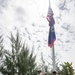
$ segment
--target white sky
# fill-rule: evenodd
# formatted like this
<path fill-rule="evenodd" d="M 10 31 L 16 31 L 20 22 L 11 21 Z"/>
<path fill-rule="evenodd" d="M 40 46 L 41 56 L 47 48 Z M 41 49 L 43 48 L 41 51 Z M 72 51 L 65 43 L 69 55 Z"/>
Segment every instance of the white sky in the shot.
<path fill-rule="evenodd" d="M 38 57 L 37 58 L 39 61 L 41 56 L 40 57 L 41 52 L 43 52 L 44 58 L 47 62 L 49 60 L 47 60 L 50 54 L 51 57 L 51 51 L 49 47 L 47 45 L 48 34 L 48 30 L 49 28 L 48 23 L 46 19 L 46 17 L 48 9 L 48 0 L 14 0 L 16 1 L 12 0 L 6 0 L 5 7 L 2 8 L 0 5 L 1 12 L 0 13 L 0 30 L 1 34 L 4 34 L 5 40 L 5 44 L 7 44 L 8 43 L 9 46 L 9 42 L 7 42 L 9 40 L 5 37 L 10 36 L 10 31 L 12 31 L 14 35 L 16 31 L 14 30 L 18 29 L 20 31 L 20 35 L 22 35 L 23 40 L 27 40 L 25 41 L 29 44 L 30 48 L 32 45 L 34 45 L 35 51 Z M 66 0 L 66 4 L 64 4 L 65 0 L 51 0 L 51 6 L 53 10 L 54 14 L 55 22 L 56 22 L 55 26 L 56 36 L 57 38 L 55 42 L 55 50 L 57 55 L 58 53 L 57 59 L 58 57 L 59 61 L 64 62 L 62 61 L 68 62 L 66 61 L 72 62 L 74 67 L 75 67 L 75 59 L 74 61 L 75 53 L 75 43 L 74 45 L 75 41 L 75 24 L 74 26 L 75 22 L 75 7 L 74 5 L 75 1 L 73 0 L 72 1 L 71 3 L 71 0 Z M 60 9 L 59 10 L 59 6 L 61 8 L 65 8 L 64 10 Z M 34 24 L 34 26 L 31 25 Z M 27 31 L 25 30 L 26 28 L 27 30 Z M 8 46 L 5 47 L 8 48 Z M 38 42 L 39 41 L 41 42 Z"/>

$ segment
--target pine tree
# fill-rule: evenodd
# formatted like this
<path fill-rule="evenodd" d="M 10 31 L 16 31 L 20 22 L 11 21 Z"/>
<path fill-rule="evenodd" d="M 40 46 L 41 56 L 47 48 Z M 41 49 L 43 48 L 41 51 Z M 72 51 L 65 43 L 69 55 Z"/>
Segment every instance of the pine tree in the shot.
<path fill-rule="evenodd" d="M 2 58 L 4 49 L 3 43 L 3 39 L 1 34 L 0 39 L 0 60 Z"/>
<path fill-rule="evenodd" d="M 32 75 L 36 74 L 36 68 L 35 70 L 36 65 L 35 60 L 36 56 L 33 56 L 33 49 L 31 53 L 29 52 L 29 48 L 24 44 L 26 43 L 23 44 L 18 32 L 17 31 L 16 38 L 11 34 L 11 37 L 9 38 L 11 42 L 11 50 L 8 51 L 10 52 L 6 51 L 5 58 L 5 59 L 2 66 L 0 67 L 1 71 L 2 74 L 5 75 L 16 75 L 14 74 L 21 75 Z"/>
<path fill-rule="evenodd" d="M 1 34 L 0 37 L 0 67 L 2 64 L 4 53 L 4 49 L 3 42 L 3 38 Z M 1 73 L 1 68 L 0 71 Z"/>

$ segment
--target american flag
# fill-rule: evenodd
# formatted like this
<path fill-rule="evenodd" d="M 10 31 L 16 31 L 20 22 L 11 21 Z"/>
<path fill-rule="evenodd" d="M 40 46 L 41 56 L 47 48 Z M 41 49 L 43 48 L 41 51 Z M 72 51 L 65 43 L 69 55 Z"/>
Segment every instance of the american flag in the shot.
<path fill-rule="evenodd" d="M 53 46 L 54 42 L 56 39 L 56 37 L 54 27 L 55 22 L 53 16 L 54 15 L 52 9 L 49 7 L 47 15 L 47 19 L 49 23 L 50 28 L 49 29 L 48 43 L 48 46 L 51 47 Z"/>

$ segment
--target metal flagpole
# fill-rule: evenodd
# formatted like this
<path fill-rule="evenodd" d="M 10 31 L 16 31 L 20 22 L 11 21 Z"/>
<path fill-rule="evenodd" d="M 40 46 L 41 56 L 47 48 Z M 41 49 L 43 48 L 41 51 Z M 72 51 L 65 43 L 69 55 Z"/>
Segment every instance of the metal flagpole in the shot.
<path fill-rule="evenodd" d="M 53 71 L 53 75 L 56 75 L 56 69 L 55 58 L 55 53 L 54 46 L 53 44 L 52 48 L 49 48 L 53 50 L 51 50 L 52 52 L 52 61 Z M 49 7 L 51 7 L 50 2 L 50 0 L 49 1 Z"/>
<path fill-rule="evenodd" d="M 49 1 L 49 8 L 50 6 L 50 0 Z"/>
<path fill-rule="evenodd" d="M 54 46 L 53 44 L 52 51 L 52 59 L 53 71 L 53 75 L 56 75 L 56 68 L 55 57 L 55 53 Z"/>

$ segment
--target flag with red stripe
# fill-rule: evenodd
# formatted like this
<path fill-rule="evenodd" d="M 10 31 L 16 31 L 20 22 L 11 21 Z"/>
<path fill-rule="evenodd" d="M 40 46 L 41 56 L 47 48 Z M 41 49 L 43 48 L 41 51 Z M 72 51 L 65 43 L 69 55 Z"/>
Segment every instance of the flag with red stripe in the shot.
<path fill-rule="evenodd" d="M 55 22 L 53 16 L 54 15 L 52 9 L 49 7 L 47 15 L 47 19 L 49 23 L 49 31 L 48 42 L 48 46 L 51 47 L 53 46 L 54 42 L 56 39 L 55 31 L 54 26 Z"/>

